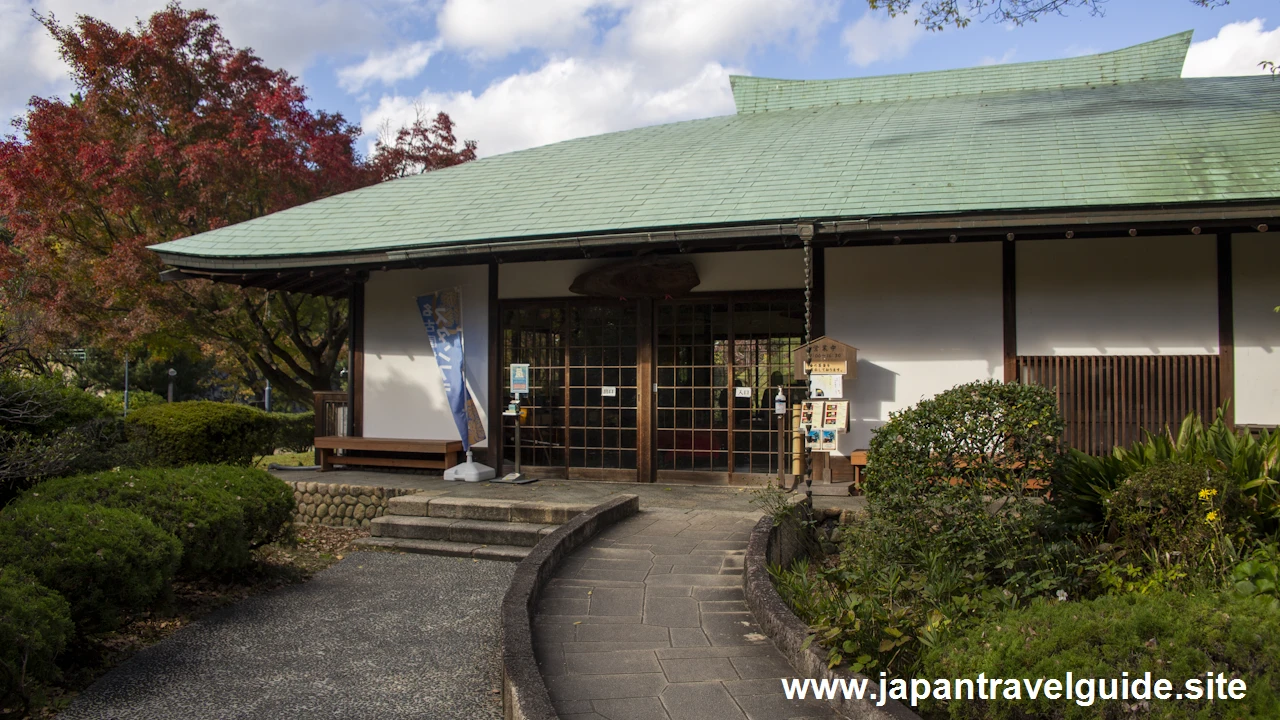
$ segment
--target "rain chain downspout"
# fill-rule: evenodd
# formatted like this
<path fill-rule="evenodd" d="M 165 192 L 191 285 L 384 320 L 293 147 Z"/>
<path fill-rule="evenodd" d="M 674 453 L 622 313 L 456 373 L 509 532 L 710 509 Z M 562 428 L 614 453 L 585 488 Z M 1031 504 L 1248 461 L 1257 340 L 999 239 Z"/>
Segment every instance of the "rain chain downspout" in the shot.
<path fill-rule="evenodd" d="M 804 301 L 805 313 L 804 341 L 805 345 L 805 360 L 802 368 L 804 376 L 806 389 L 805 396 L 808 397 L 809 377 L 809 369 L 811 353 L 810 343 L 812 342 L 812 298 L 813 280 L 812 241 L 812 226 L 802 227 L 805 279 Z M 812 503 L 812 450 L 806 441 L 804 455 L 804 473 L 806 498 Z"/>

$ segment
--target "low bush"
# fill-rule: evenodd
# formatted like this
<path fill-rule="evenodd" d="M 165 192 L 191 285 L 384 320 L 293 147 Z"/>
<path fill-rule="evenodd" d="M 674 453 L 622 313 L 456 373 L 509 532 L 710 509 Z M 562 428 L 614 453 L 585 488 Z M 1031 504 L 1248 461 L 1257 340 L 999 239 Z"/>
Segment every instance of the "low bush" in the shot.
<path fill-rule="evenodd" d="M 179 539 L 184 548 L 178 572 L 188 575 L 238 569 L 250 563 L 249 537 L 253 531 L 246 522 L 245 503 L 233 496 L 217 479 L 217 473 L 203 468 L 182 469 L 141 469 L 101 472 L 43 481 L 23 496 L 21 503 L 58 503 L 67 502 L 123 509 L 136 512 Z"/>
<path fill-rule="evenodd" d="M 192 466 L 181 470 L 202 481 L 226 491 L 239 503 L 244 513 L 246 533 L 250 546 L 254 548 L 289 537 L 292 531 L 292 521 L 297 508 L 292 488 L 280 479 L 261 469 L 221 466 Z"/>
<path fill-rule="evenodd" d="M 1263 600 L 1234 598 L 1215 594 L 1162 594 L 1107 596 L 1084 602 L 1037 601 L 1027 607 L 994 615 L 926 655 L 920 676 L 935 678 L 977 678 L 981 672 L 988 678 L 1064 678 L 1069 671 L 1075 679 L 1120 679 L 1125 672 L 1132 681 L 1150 671 L 1153 679 L 1169 679 L 1178 693 L 1184 690 L 1184 681 L 1212 672 L 1247 681 L 1246 699 L 1222 701 L 1185 698 L 1181 700 L 1101 700 L 1112 692 L 1110 682 L 1092 691 L 1092 704 L 1082 705 L 1070 700 L 1030 699 L 1024 691 L 1020 700 L 964 700 L 926 705 L 925 717 L 1039 719 L 1147 717 L 1160 718 L 1280 718 L 1280 610 Z"/>
<path fill-rule="evenodd" d="M 181 557 L 182 547 L 177 539 L 137 513 L 121 509 L 66 503 L 18 503 L 8 506 L 0 515 L 0 566 L 10 566 L 27 573 L 68 600 L 72 617 L 82 633 L 116 628 L 128 614 L 147 610 L 167 595 L 171 578 Z"/>
<path fill-rule="evenodd" d="M 1248 558 L 1234 567 L 1230 580 L 1232 593 L 1237 597 L 1246 598 L 1254 597 L 1269 598 L 1273 607 L 1280 610 L 1280 548 L 1274 542 L 1255 549 Z"/>
<path fill-rule="evenodd" d="M 145 430 L 147 445 L 151 452 L 154 464 L 176 466 L 207 463 L 212 464 L 221 463 L 246 466 L 252 463 L 253 457 L 272 444 L 275 438 L 275 427 L 267 413 L 247 406 L 207 401 L 192 401 L 149 406 L 130 413 L 127 422 Z"/>
<path fill-rule="evenodd" d="M 270 413 L 270 417 L 276 428 L 275 440 L 273 450 L 278 448 L 291 452 L 305 452 L 314 446 L 315 424 L 315 417 L 314 412 L 303 412 L 301 413 Z"/>
<path fill-rule="evenodd" d="M 41 585 L 31 577 L 13 568 L 0 567 L 0 708 L 15 703 L 23 706 L 29 698 L 33 682 L 43 682 L 55 678 L 57 671 L 53 661 L 74 634 L 68 602 L 57 593 Z"/>
<path fill-rule="evenodd" d="M 152 392 L 132 389 L 129 393 L 129 413 L 142 408 L 166 403 L 166 398 Z M 112 414 L 122 416 L 124 415 L 124 391 L 109 391 L 102 396 L 103 402 Z"/>
<path fill-rule="evenodd" d="M 1238 485 L 1231 481 L 1219 464 L 1208 461 L 1188 462 L 1164 461 L 1130 475 L 1120 482 L 1107 501 L 1106 517 L 1114 543 L 1127 551 L 1130 559 L 1144 558 L 1149 564 L 1181 567 L 1205 580 L 1220 581 L 1236 562 L 1238 551 L 1251 541 L 1254 526 L 1246 519 L 1251 513 Z"/>

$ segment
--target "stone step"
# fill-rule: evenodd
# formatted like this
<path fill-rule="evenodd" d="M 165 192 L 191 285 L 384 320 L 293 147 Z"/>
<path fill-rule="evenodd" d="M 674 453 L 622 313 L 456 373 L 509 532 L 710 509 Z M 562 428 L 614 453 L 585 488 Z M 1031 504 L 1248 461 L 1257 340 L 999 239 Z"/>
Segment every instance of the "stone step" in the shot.
<path fill-rule="evenodd" d="M 482 545 L 446 541 L 377 537 L 368 537 L 353 541 L 356 546 L 368 547 L 431 555 L 517 562 L 527 556 L 532 548 L 508 545 Z"/>
<path fill-rule="evenodd" d="M 482 545 L 507 545 L 532 547 L 544 536 L 555 530 L 558 525 L 544 524 L 411 516 L 387 515 L 371 521 L 370 532 L 375 537 L 441 541 Z"/>
<path fill-rule="evenodd" d="M 564 524 L 579 514 L 592 508 L 590 504 L 559 503 L 551 502 L 441 496 L 429 493 L 393 497 L 388 503 L 388 514 L 393 515 L 417 517 L 429 517 L 521 523 L 550 524 Z"/>

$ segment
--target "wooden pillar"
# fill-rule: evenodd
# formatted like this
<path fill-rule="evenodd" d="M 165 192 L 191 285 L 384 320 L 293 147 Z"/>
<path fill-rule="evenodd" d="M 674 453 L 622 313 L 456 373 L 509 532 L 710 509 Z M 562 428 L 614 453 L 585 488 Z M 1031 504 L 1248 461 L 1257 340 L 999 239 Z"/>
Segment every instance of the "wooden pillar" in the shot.
<path fill-rule="evenodd" d="M 352 281 L 349 292 L 349 338 L 347 434 L 357 438 L 363 435 L 364 363 L 365 293 L 364 280 Z"/>
<path fill-rule="evenodd" d="M 1016 382 L 1018 378 L 1017 355 L 1016 273 L 1016 242 L 1009 240 L 1002 242 L 1002 292 L 1003 354 L 1004 382 Z"/>
<path fill-rule="evenodd" d="M 1234 391 L 1235 387 L 1234 358 L 1233 270 L 1232 255 L 1232 233 L 1219 233 L 1217 237 L 1217 277 L 1219 356 L 1219 403 L 1225 406 L 1225 420 L 1229 427 L 1234 427 Z"/>
<path fill-rule="evenodd" d="M 655 396 L 654 385 L 656 378 L 654 367 L 654 300 L 644 297 L 638 303 L 637 345 L 637 482 L 654 482 L 656 478 L 655 459 L 654 425 L 656 418 L 654 407 Z"/>
<path fill-rule="evenodd" d="M 486 431 L 488 442 L 487 462 L 494 469 L 500 477 L 504 474 L 503 424 L 504 420 L 503 412 L 505 405 L 503 374 L 505 370 L 502 349 L 502 335 L 499 293 L 499 265 L 495 262 L 491 262 L 488 267 L 487 302 L 488 335 L 487 342 L 488 364 L 488 376 L 487 380 L 488 396 L 487 409 L 488 421 Z"/>

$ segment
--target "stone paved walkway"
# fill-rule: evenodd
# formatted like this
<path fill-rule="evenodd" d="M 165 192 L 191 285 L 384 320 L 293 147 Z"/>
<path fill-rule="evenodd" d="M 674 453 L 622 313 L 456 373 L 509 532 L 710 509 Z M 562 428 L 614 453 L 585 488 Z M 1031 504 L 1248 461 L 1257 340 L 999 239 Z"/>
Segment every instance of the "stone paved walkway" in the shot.
<path fill-rule="evenodd" d="M 553 703 L 563 720 L 783 720 L 787 718 L 838 717 L 829 707 L 819 702 L 786 701 L 779 680 L 795 673 L 758 627 L 746 607 L 741 587 L 743 554 L 758 513 L 660 509 L 647 510 L 606 531 L 568 557 L 547 586 L 534 619 L 534 645 Z"/>

